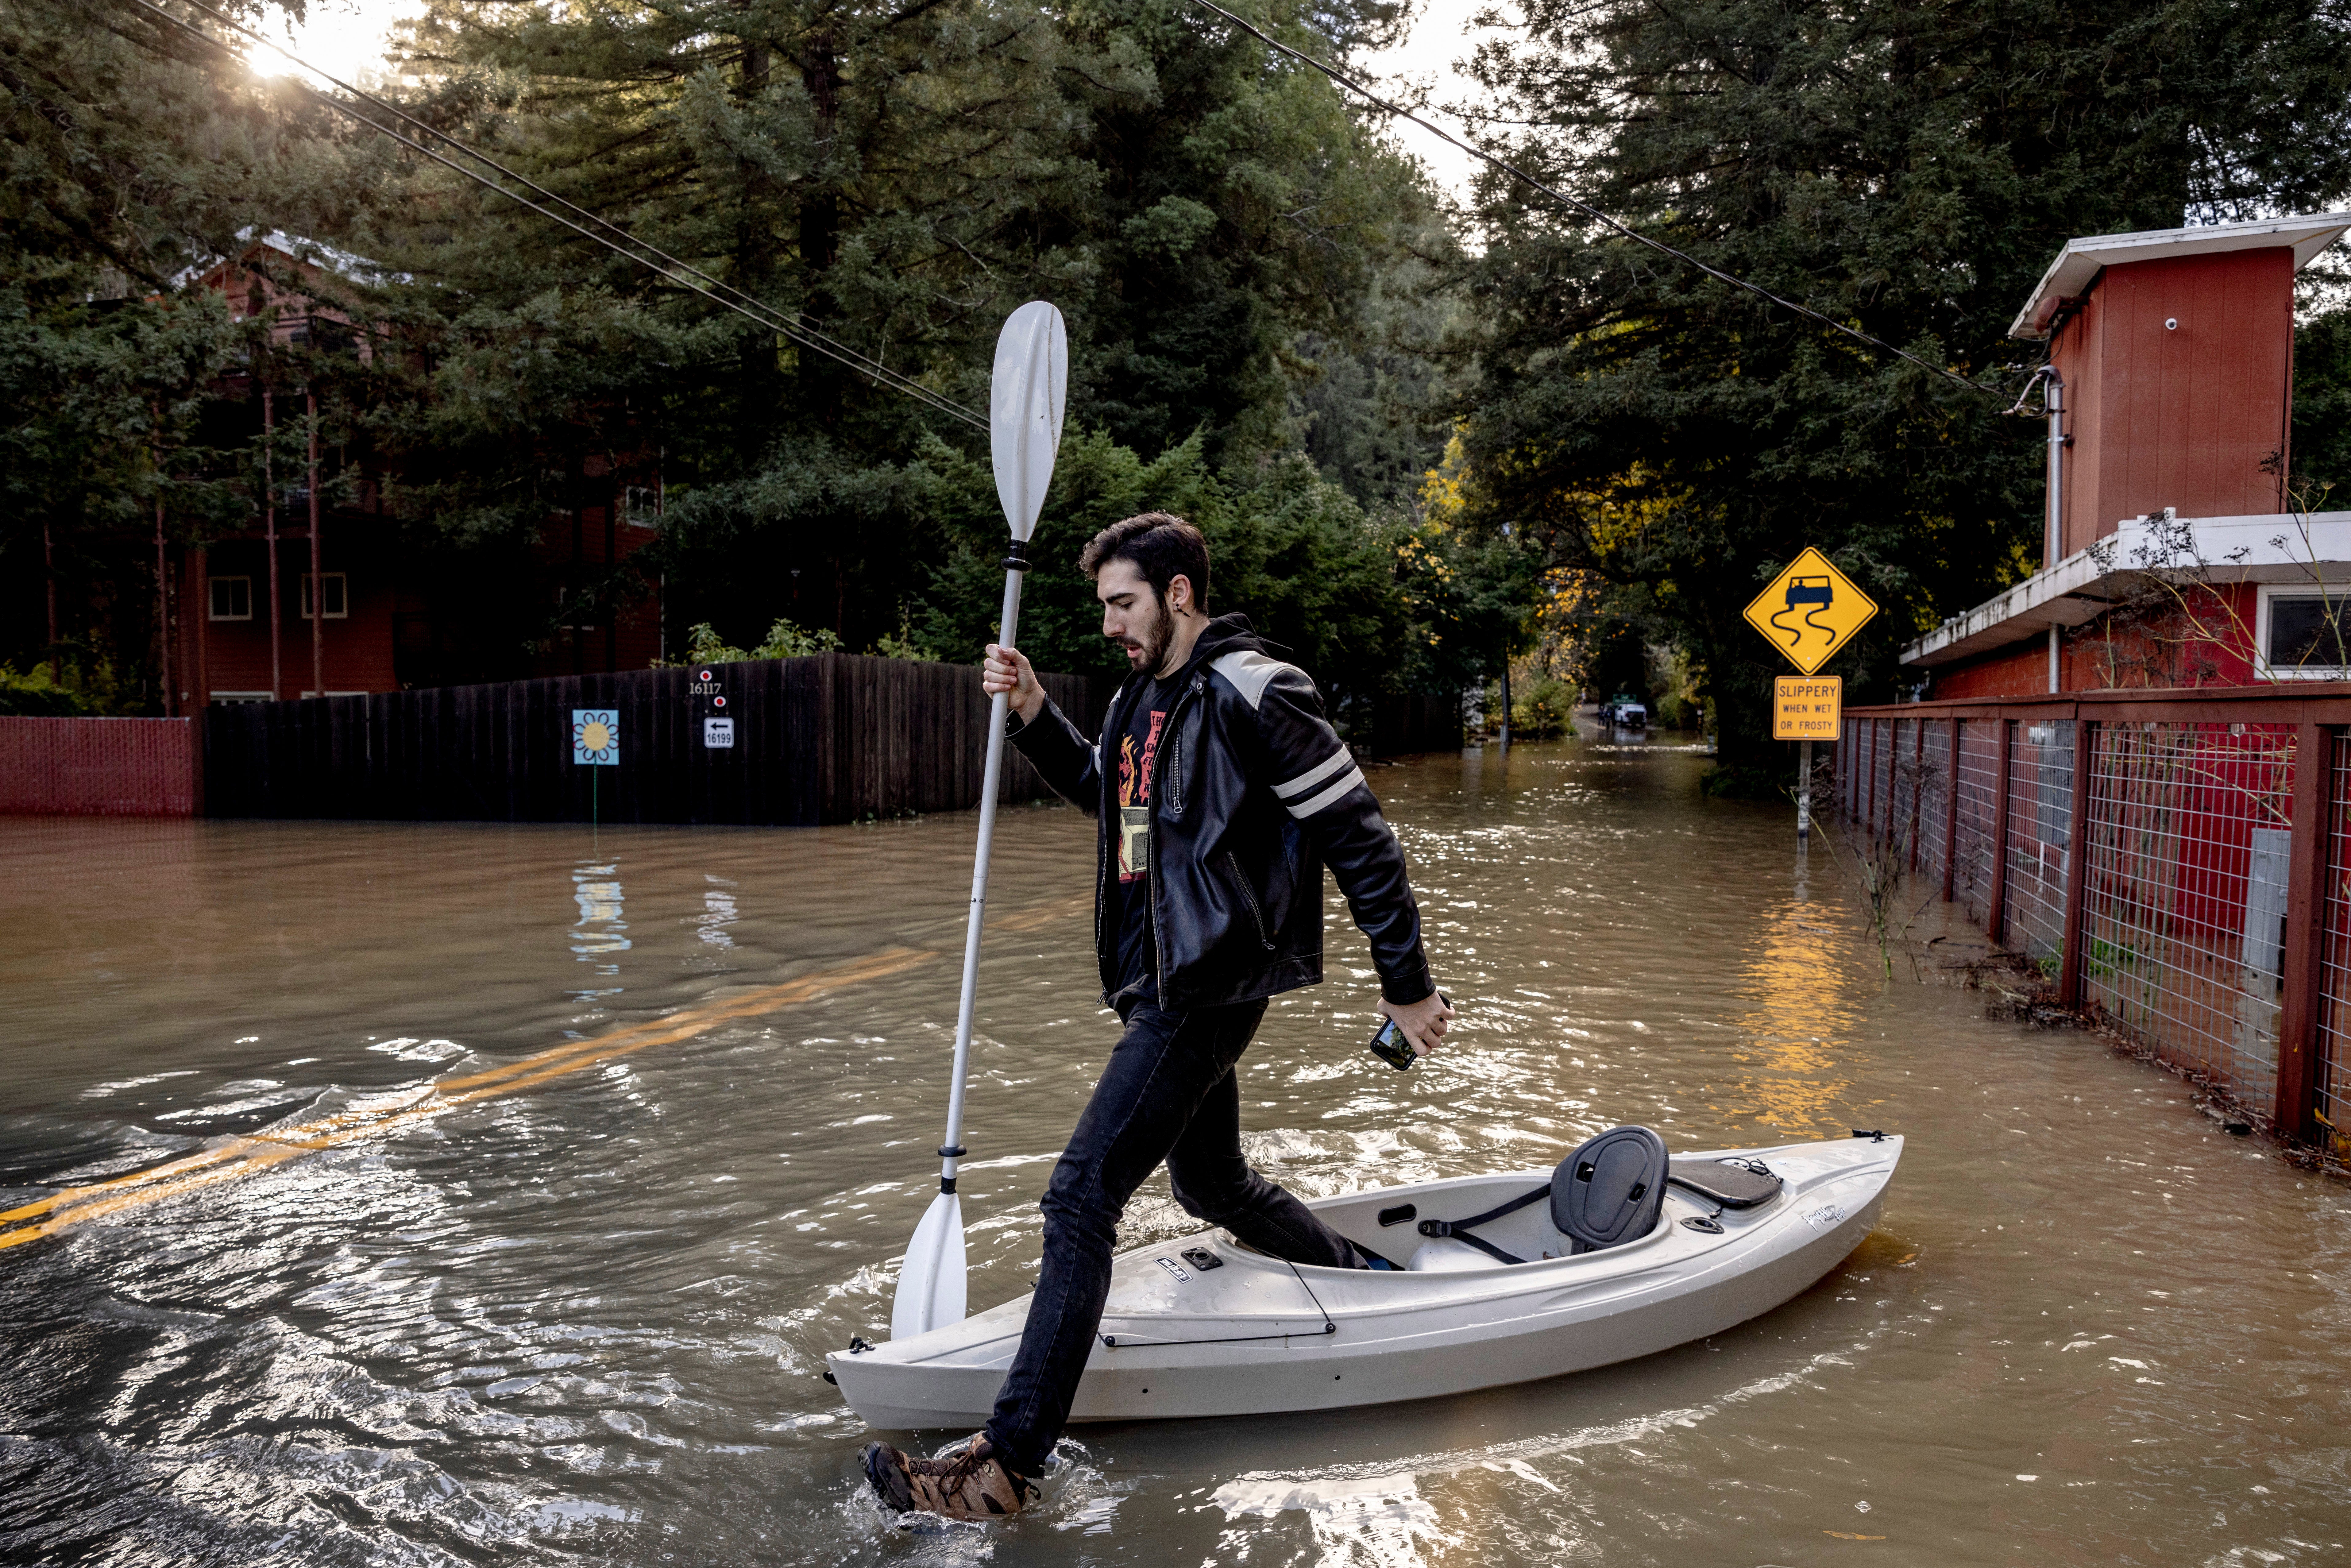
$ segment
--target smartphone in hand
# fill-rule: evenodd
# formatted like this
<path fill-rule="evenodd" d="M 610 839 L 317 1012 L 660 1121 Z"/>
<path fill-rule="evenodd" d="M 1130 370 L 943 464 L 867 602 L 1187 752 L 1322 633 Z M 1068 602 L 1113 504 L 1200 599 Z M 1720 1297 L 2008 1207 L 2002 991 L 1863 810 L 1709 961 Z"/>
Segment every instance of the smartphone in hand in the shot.
<path fill-rule="evenodd" d="M 1418 1052 L 1393 1018 L 1384 1019 L 1382 1026 L 1367 1045 L 1367 1049 L 1398 1071 L 1408 1071 L 1418 1058 Z M 1449 1009 L 1452 1005 L 1449 997 L 1439 991 L 1438 996 Z"/>

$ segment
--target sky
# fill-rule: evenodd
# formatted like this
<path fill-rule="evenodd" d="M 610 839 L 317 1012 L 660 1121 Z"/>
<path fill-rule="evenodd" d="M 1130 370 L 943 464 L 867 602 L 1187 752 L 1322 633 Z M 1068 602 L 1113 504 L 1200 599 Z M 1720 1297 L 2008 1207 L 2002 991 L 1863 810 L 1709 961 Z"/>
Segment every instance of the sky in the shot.
<path fill-rule="evenodd" d="M 418 0 L 309 0 L 308 20 L 297 27 L 266 26 L 256 28 L 334 77 L 351 82 L 381 72 L 385 42 L 393 24 L 422 10 Z M 271 75 L 271 56 L 256 50 L 255 67 Z"/>
<path fill-rule="evenodd" d="M 1423 0 L 1405 41 L 1393 48 L 1367 57 L 1362 64 L 1388 89 L 1427 88 L 1431 106 L 1437 109 L 1474 98 L 1475 86 L 1454 67 L 1470 54 L 1482 36 L 1469 26 L 1469 17 L 1488 0 Z M 385 40 L 393 23 L 420 10 L 419 0 L 310 0 L 308 21 L 290 30 L 265 29 L 272 37 L 283 37 L 292 50 L 340 78 L 354 82 L 381 71 Z M 1397 144 L 1424 162 L 1437 184 L 1457 197 L 1465 196 L 1474 161 L 1412 124 L 1399 122 L 1393 130 Z M 1440 112 L 1430 117 L 1458 132 L 1459 123 Z M 266 55 L 255 63 L 266 70 Z"/>
<path fill-rule="evenodd" d="M 1407 82 L 1429 89 L 1430 120 L 1461 135 L 1467 130 L 1458 120 L 1441 111 L 1447 105 L 1474 99 L 1479 90 L 1472 80 L 1454 68 L 1466 60 L 1482 39 L 1498 35 L 1472 28 L 1468 19 L 1490 0 L 1423 0 L 1405 40 L 1394 48 L 1366 57 L 1364 67 L 1384 78 L 1384 85 L 1394 88 Z M 1422 160 L 1435 182 L 1456 199 L 1466 197 L 1475 160 L 1416 126 L 1398 121 L 1392 131 L 1399 147 Z"/>

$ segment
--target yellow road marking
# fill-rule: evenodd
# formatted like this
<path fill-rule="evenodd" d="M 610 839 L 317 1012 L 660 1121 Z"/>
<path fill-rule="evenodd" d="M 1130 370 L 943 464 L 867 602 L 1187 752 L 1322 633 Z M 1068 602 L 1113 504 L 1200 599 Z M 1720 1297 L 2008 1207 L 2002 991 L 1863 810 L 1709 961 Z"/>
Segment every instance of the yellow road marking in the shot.
<path fill-rule="evenodd" d="M 0 1232 L 0 1250 L 38 1239 L 80 1222 L 172 1197 L 350 1141 L 379 1134 L 475 1102 L 520 1092 L 571 1072 L 656 1045 L 677 1043 L 732 1020 L 762 1015 L 851 986 L 904 972 L 938 957 L 935 951 L 893 948 L 853 962 L 543 1051 L 510 1063 L 423 1086 L 404 1102 L 351 1110 L 276 1133 L 234 1138 L 193 1155 L 88 1186 L 74 1187 L 0 1215 L 0 1223 L 38 1220 Z"/>

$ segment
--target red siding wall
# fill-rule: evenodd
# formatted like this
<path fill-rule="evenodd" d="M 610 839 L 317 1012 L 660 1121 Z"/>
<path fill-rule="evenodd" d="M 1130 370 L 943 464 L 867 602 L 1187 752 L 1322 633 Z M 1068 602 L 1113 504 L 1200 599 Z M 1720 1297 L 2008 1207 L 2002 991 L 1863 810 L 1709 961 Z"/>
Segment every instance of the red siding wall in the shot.
<path fill-rule="evenodd" d="M 2094 622 L 2064 634 L 2060 646 L 2059 691 L 2068 693 L 2117 688 L 2240 686 L 2261 684 L 2253 661 L 2252 639 L 2257 610 L 2257 585 L 2241 583 L 2184 589 L 2180 606 L 2161 616 L 2147 616 L 2107 633 L 2107 622 Z M 2044 632 L 2002 648 L 1934 670 L 1929 693 L 1932 701 L 1970 697 L 2043 695 L 2050 691 L 2046 635 Z"/>
<path fill-rule="evenodd" d="M 2112 532 L 2119 520 L 2173 506 L 2183 517 L 2265 514 L 2281 510 L 2281 479 L 2262 465 L 2285 444 L 2291 374 L 2294 267 L 2290 246 L 2162 259 L 2110 266 L 2094 284 L 2081 311 L 2062 329 L 2052 349 L 2067 386 L 2070 413 L 2064 519 L 2064 551 L 2069 554 Z"/>
<path fill-rule="evenodd" d="M 2048 691 L 2048 663 L 2045 635 L 1938 670 L 1933 673 L 1929 694 L 1933 700 L 2005 695 L 2043 695 Z"/>
<path fill-rule="evenodd" d="M 219 692 L 266 692 L 270 685 L 267 541 L 240 538 L 219 541 L 206 550 L 188 552 L 182 594 L 183 649 L 177 667 L 185 705 L 199 706 Z M 399 690 L 393 662 L 392 612 L 395 597 L 388 552 L 355 544 L 338 544 L 329 533 L 322 552 L 322 571 L 345 573 L 349 614 L 323 622 L 325 690 L 332 694 Z M 291 700 L 314 691 L 310 621 L 301 614 L 301 580 L 308 570 L 308 538 L 280 538 L 280 695 Z M 252 619 L 246 621 L 210 620 L 208 577 L 250 578 Z M 203 689 L 189 676 L 203 675 Z"/>
<path fill-rule="evenodd" d="M 62 718 L 0 716 L 0 813 L 49 815 L 135 815 L 193 816 L 199 810 L 193 725 L 185 718 Z"/>

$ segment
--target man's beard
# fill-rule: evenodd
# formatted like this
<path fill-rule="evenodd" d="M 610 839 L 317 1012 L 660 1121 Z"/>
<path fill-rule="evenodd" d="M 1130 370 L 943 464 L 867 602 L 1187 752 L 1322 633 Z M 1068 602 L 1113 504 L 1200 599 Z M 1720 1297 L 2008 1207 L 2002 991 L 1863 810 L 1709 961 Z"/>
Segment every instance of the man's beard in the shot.
<path fill-rule="evenodd" d="M 1166 604 L 1165 597 L 1154 589 L 1155 613 L 1148 628 L 1141 640 L 1120 639 L 1122 646 L 1140 653 L 1139 673 L 1155 675 L 1165 663 L 1175 634 L 1175 620 Z"/>

